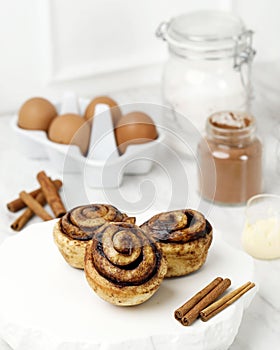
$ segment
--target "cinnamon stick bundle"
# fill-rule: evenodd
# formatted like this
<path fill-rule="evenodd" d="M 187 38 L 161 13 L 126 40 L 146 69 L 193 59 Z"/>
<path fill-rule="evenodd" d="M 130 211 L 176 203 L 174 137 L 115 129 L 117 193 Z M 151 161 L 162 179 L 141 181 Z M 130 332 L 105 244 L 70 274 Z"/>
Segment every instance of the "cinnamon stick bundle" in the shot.
<path fill-rule="evenodd" d="M 229 306 L 237 300 L 244 294 L 248 291 L 255 286 L 255 284 L 251 282 L 247 282 L 247 283 L 243 285 L 235 290 L 229 293 L 217 301 L 213 303 L 206 308 L 201 311 L 200 314 L 202 321 L 207 321 L 214 316 Z"/>
<path fill-rule="evenodd" d="M 207 294 L 192 308 L 181 318 L 181 323 L 185 326 L 189 326 L 197 319 L 200 314 L 201 311 L 216 300 L 230 285 L 231 283 L 230 279 L 226 278 L 217 284 L 215 288 L 213 289 Z"/>
<path fill-rule="evenodd" d="M 7 208 L 12 212 L 16 212 L 26 207 L 26 205 L 22 200 L 21 198 L 18 198 L 8 203 L 7 204 Z M 41 192 L 41 188 L 39 188 L 29 193 L 32 197 L 36 198 L 37 194 Z M 62 186 L 62 182 L 59 180 L 54 180 L 53 182 L 56 188 L 58 189 Z"/>
<path fill-rule="evenodd" d="M 197 293 L 189 300 L 176 310 L 175 309 L 174 315 L 177 320 L 180 321 L 185 314 L 189 311 L 202 299 L 212 290 L 223 280 L 221 277 L 217 277 L 210 283 L 207 286 Z"/>
<path fill-rule="evenodd" d="M 52 182 L 48 177 L 44 171 L 42 171 L 37 174 L 37 179 L 39 182 L 41 186 L 42 191 L 55 216 L 56 217 L 58 218 L 62 216 L 66 213 L 66 210 L 63 204 L 59 194 L 55 186 Z"/>
<path fill-rule="evenodd" d="M 16 231 L 20 231 L 29 221 L 34 215 L 34 213 L 31 209 L 27 207 L 21 215 L 11 224 L 11 228 Z M 43 206 L 46 204 L 46 200 L 44 195 L 41 190 L 42 189 L 38 189 L 28 194 L 33 195 L 31 194 L 37 191 L 37 195 L 35 196 L 35 200 L 40 204 Z M 62 182 L 59 180 L 54 180 L 53 182 L 57 189 L 58 189 L 62 186 Z M 19 198 L 10 203 L 17 203 L 14 205 L 20 205 L 21 201 L 25 207 L 27 205 Z"/>
<path fill-rule="evenodd" d="M 34 213 L 28 206 L 23 213 L 11 224 L 11 228 L 16 231 L 20 231 L 34 215 Z M 42 192 L 40 190 L 34 199 L 43 206 L 46 204 L 46 201 L 44 196 Z"/>
<path fill-rule="evenodd" d="M 45 221 L 47 221 L 53 219 L 53 217 L 49 215 L 49 214 L 43 207 L 39 202 L 26 192 L 25 191 L 21 191 L 23 192 L 20 192 L 20 197 L 27 206 L 38 216 Z"/>

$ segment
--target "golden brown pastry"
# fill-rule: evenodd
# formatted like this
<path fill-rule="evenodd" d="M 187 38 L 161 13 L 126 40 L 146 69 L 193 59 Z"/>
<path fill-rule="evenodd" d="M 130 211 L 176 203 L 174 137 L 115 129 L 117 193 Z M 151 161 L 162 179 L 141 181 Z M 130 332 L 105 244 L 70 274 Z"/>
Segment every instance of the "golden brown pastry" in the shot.
<path fill-rule="evenodd" d="M 160 243 L 163 253 L 166 258 L 168 265 L 168 270 L 165 277 L 173 277 L 186 275 L 197 270 L 203 265 L 206 260 L 208 251 L 212 240 L 212 227 L 210 224 L 200 212 L 189 209 L 178 210 L 157 214 L 140 226 L 146 234 L 148 234 Z"/>
<path fill-rule="evenodd" d="M 116 208 L 114 206 L 102 204 L 89 204 L 91 205 L 80 206 L 71 210 L 62 217 L 55 225 L 53 233 L 55 242 L 64 258 L 72 267 L 83 269 L 84 267 L 84 258 L 86 245 L 92 238 L 98 228 L 107 222 L 128 222 L 133 223 L 135 222 L 135 218 L 128 217 L 126 214 L 122 213 Z"/>
<path fill-rule="evenodd" d="M 85 272 L 88 283 L 97 294 L 105 300 L 115 305 L 128 306 L 140 304 L 149 299 L 157 290 L 164 277 L 167 270 L 167 265 L 162 253 L 161 249 L 158 243 L 147 237 L 143 231 L 136 225 L 125 223 L 113 223 L 103 225 L 98 232 L 87 246 L 85 257 Z"/>

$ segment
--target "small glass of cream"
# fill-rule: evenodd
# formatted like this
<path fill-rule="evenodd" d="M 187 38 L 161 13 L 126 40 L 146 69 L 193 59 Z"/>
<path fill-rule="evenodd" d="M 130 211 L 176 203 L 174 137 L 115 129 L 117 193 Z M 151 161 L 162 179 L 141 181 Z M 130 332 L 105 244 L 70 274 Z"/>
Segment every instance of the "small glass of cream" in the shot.
<path fill-rule="evenodd" d="M 260 259 L 267 259 L 267 260 L 280 258 L 280 196 L 271 194 L 261 194 L 252 197 L 248 200 L 246 210 L 246 221 L 242 236 L 242 244 L 245 251 L 255 258 Z"/>

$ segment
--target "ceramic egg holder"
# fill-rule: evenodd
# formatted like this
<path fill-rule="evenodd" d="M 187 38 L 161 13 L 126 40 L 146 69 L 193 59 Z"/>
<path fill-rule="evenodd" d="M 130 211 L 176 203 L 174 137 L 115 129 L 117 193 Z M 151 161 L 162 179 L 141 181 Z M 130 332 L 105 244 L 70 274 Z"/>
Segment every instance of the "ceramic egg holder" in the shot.
<path fill-rule="evenodd" d="M 53 142 L 49 140 L 46 131 L 28 130 L 18 127 L 17 123 L 18 117 L 14 117 L 12 121 L 12 126 L 18 135 L 21 144 L 21 148 L 27 157 L 34 159 L 41 159 L 48 158 L 56 169 L 62 173 L 83 173 L 87 186 L 98 188 L 116 188 L 120 186 L 122 182 L 124 174 L 144 174 L 149 172 L 155 159 L 158 148 L 163 139 L 163 134 L 158 131 L 158 139 L 143 144 L 129 145 L 123 155 L 119 155 L 114 134 L 114 129 L 110 112 L 108 105 L 100 104 L 96 106 L 93 126 L 92 124 L 90 143 L 87 157 L 82 154 L 79 147 L 75 145 L 66 145 Z M 63 98 L 62 103 L 56 105 L 59 114 L 70 113 L 77 113 L 83 114 L 90 100 L 86 99 L 78 98 L 72 93 L 66 93 Z"/>

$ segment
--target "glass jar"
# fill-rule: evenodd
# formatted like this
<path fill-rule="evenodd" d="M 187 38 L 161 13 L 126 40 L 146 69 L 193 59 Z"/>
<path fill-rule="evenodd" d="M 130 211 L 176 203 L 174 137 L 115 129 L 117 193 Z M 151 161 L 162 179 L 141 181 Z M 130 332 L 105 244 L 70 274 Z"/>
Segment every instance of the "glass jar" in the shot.
<path fill-rule="evenodd" d="M 219 110 L 236 110 L 249 111 L 250 107 L 251 87 L 251 63 L 255 53 L 252 47 L 252 31 L 246 29 L 241 19 L 230 13 L 215 11 L 200 11 L 181 15 L 159 25 L 156 35 L 166 41 L 169 49 L 169 59 L 164 68 L 162 85 L 163 91 L 163 96 L 165 103 L 186 117 L 200 130 L 204 127 L 207 116 Z"/>
<path fill-rule="evenodd" d="M 200 190 L 202 197 L 208 200 L 224 204 L 240 204 L 244 203 L 252 196 L 261 193 L 262 189 L 262 145 L 256 134 L 256 123 L 254 118 L 249 114 L 242 112 L 236 112 L 227 111 L 215 113 L 208 118 L 206 124 L 206 139 L 202 139 L 198 146 L 198 162 L 200 169 Z M 214 171 L 209 171 L 211 162 L 214 162 Z"/>
<path fill-rule="evenodd" d="M 246 219 L 242 237 L 242 243 L 243 247 L 247 252 L 249 254 L 255 258 L 260 259 L 267 259 L 267 260 L 280 258 L 280 196 L 271 194 L 262 194 L 250 198 L 247 203 L 246 212 Z"/>

